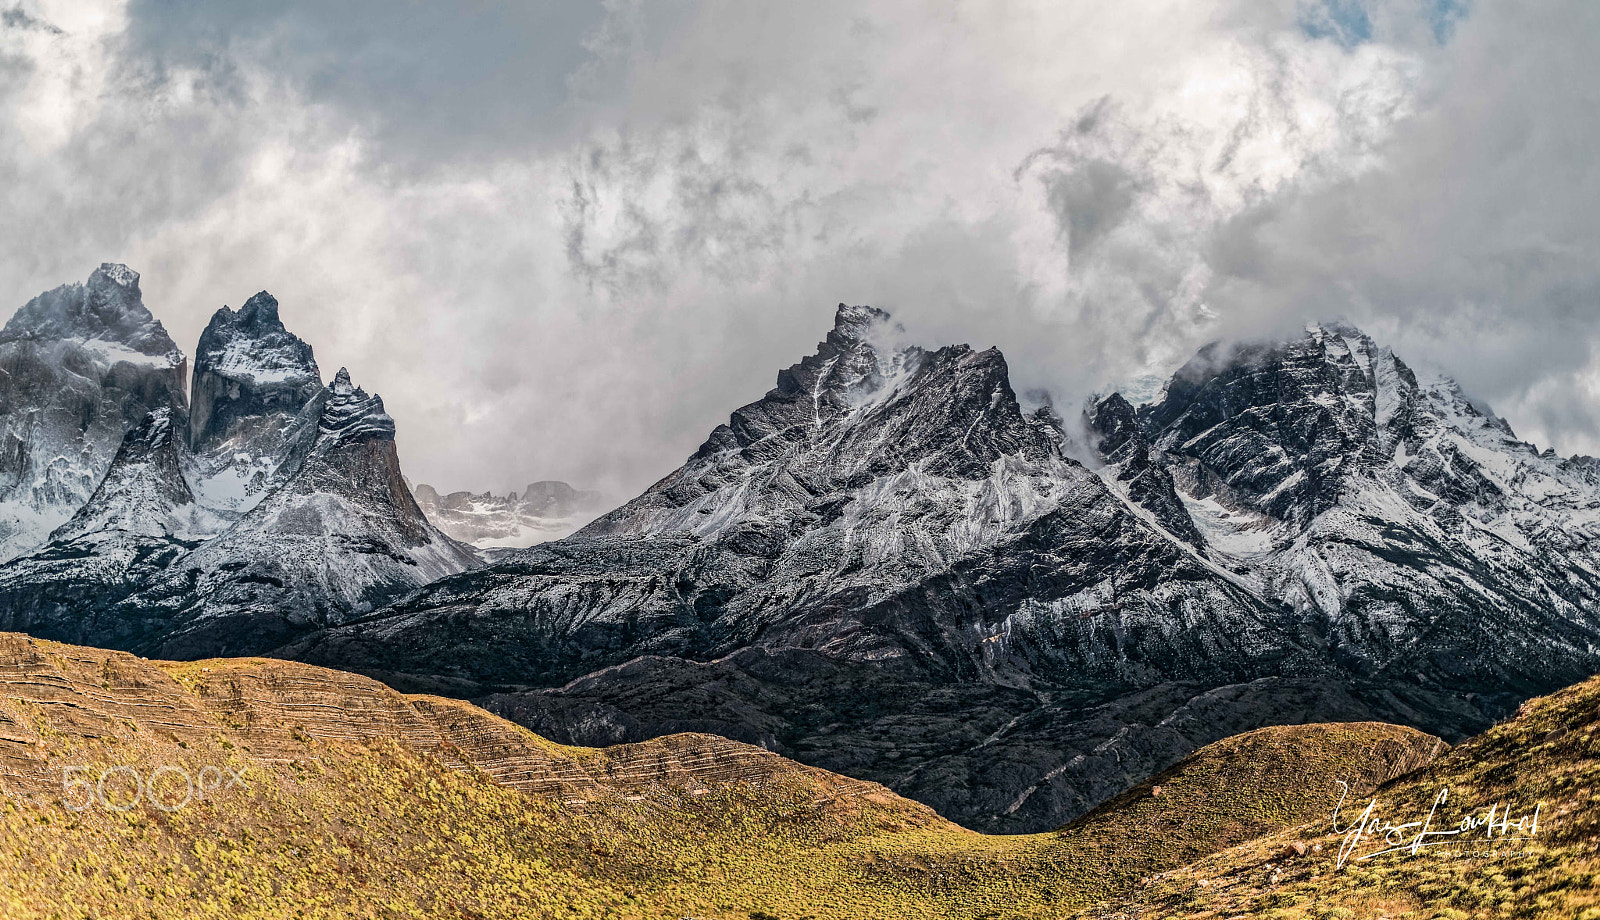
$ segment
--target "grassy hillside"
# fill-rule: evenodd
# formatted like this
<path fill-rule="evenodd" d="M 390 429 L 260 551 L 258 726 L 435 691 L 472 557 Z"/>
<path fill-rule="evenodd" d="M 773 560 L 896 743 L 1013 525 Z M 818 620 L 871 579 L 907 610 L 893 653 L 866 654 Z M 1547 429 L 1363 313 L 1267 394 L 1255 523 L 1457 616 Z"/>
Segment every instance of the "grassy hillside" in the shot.
<path fill-rule="evenodd" d="M 359 917 L 917 918 L 922 917 L 1053 917 L 1133 889 L 1142 877 L 1327 810 L 1343 776 L 1364 789 L 1428 760 L 1439 746 L 1432 737 L 1394 726 L 1366 724 L 1270 729 L 1215 744 L 1059 833 L 991 838 L 966 831 L 881 787 L 799 765 L 771 753 L 711 736 L 684 735 L 602 750 L 562 747 L 460 702 L 399 694 L 366 678 L 285 662 L 254 660 L 164 663 L 0 633 L 0 915 L 6 918 Z M 105 776 L 104 792 L 62 781 Z M 203 794 L 186 796 L 185 780 L 211 779 Z M 149 788 L 135 805 L 135 773 Z"/>
<path fill-rule="evenodd" d="M 1427 838 L 1439 845 L 1378 855 L 1386 844 L 1363 839 L 1340 868 L 1338 856 L 1344 836 L 1334 833 L 1327 818 L 1287 829 L 1160 876 L 1134 896 L 1080 912 L 1076 917 L 1103 920 L 1252 917 L 1268 920 L 1402 918 L 1518 918 L 1600 920 L 1600 707 L 1600 677 L 1525 704 L 1514 717 L 1434 761 L 1429 767 L 1377 790 L 1375 812 L 1401 824 L 1425 819 L 1442 789 L 1449 791 L 1430 824 L 1431 829 L 1454 830 L 1464 817 L 1481 816 L 1494 804 L 1509 808 L 1513 822 L 1539 809 L 1539 830 L 1504 831 L 1491 838 L 1487 824 L 1459 837 Z M 1341 828 L 1358 817 L 1370 798 L 1361 796 L 1342 816 Z M 1396 837 L 1403 845 L 1415 839 L 1414 827 Z"/>

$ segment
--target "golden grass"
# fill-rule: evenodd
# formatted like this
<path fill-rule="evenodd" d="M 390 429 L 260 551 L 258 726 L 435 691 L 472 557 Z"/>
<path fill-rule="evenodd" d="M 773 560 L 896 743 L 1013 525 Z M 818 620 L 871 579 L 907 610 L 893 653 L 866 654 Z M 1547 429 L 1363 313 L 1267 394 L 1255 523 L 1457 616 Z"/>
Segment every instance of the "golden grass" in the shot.
<path fill-rule="evenodd" d="M 724 739 L 685 735 L 603 750 L 555 745 L 461 702 L 399 695 L 363 677 L 257 658 L 168 664 L 0 633 L 0 851 L 0 919 L 47 918 L 513 918 L 566 917 L 863 920 L 870 918 L 1050 918 L 1130 893 L 1149 876 L 1325 812 L 1337 796 L 1336 777 L 1369 787 L 1432 756 L 1435 740 L 1408 729 L 1373 723 L 1267 729 L 1220 742 L 1057 833 L 992 838 L 966 831 L 877 786 L 836 777 Z M 213 789 L 173 811 L 144 800 L 123 812 L 98 805 L 77 813 L 63 807 L 61 781 L 67 767 L 81 767 L 92 782 L 110 768 L 128 767 L 147 779 L 164 766 L 213 777 Z M 132 797 L 126 773 L 110 775 L 106 799 L 118 809 Z M 182 799 L 181 777 L 168 770 L 162 801 Z M 223 788 L 224 770 L 243 774 L 245 786 Z"/>
<path fill-rule="evenodd" d="M 215 740 L 179 747 L 149 732 L 131 739 L 53 746 L 52 765 L 88 765 L 91 778 L 107 767 L 132 763 L 144 774 L 167 762 L 197 774 L 206 765 L 243 771 L 249 789 L 222 790 L 171 813 L 144 804 L 121 815 L 98 807 L 73 815 L 45 790 L 12 797 L 0 809 L 0 915 L 7 918 L 340 917 L 608 917 L 801 918 L 1046 917 L 1127 887 L 1148 867 L 1165 868 L 1194 850 L 1281 825 L 1283 803 L 1254 812 L 1232 795 L 1214 799 L 1220 761 L 1202 755 L 1166 779 L 1162 796 L 1136 793 L 1062 833 L 988 838 L 940 821 L 911 821 L 895 801 L 821 805 L 817 783 L 801 772 L 694 795 L 667 789 L 645 798 L 596 801 L 577 808 L 498 786 L 482 773 L 451 770 L 435 759 L 391 743 L 362 745 L 306 740 L 304 754 L 288 764 L 262 763 L 220 731 Z M 1276 740 L 1300 772 L 1335 748 L 1351 758 L 1392 727 L 1308 728 L 1320 737 L 1298 746 L 1290 734 Z M 115 781 L 110 786 L 112 805 L 127 801 L 127 791 Z"/>
<path fill-rule="evenodd" d="M 1449 797 L 1432 826 L 1447 828 L 1495 803 L 1506 803 L 1518 816 L 1540 806 L 1540 832 L 1529 842 L 1496 846 L 1474 836 L 1466 843 L 1337 864 L 1339 842 L 1326 819 L 1278 832 L 1161 875 L 1135 895 L 1081 911 L 1080 918 L 1227 918 L 1391 920 L 1466 920 L 1470 918 L 1600 919 L 1600 814 L 1600 679 L 1593 679 L 1553 695 L 1528 702 L 1515 717 L 1455 749 L 1428 767 L 1377 791 L 1378 804 L 1400 820 L 1417 820 L 1426 815 L 1440 789 L 1449 788 Z"/>

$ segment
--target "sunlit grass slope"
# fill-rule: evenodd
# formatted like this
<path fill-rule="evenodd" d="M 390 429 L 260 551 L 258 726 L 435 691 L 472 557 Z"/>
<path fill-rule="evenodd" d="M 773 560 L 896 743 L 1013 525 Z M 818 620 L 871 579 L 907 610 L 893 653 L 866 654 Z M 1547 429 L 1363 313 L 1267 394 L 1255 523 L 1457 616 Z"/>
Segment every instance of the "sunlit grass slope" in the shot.
<path fill-rule="evenodd" d="M 1328 810 L 1341 777 L 1363 789 L 1428 760 L 1439 746 L 1430 736 L 1394 726 L 1362 724 L 1270 729 L 1221 742 L 1056 834 L 988 838 L 962 829 L 881 787 L 802 766 L 757 748 L 709 736 L 682 735 L 600 750 L 558 746 L 464 703 L 400 694 L 365 678 L 292 663 L 251 659 L 174 664 L 0 633 L 0 918 L 346 917 L 517 918 L 537 917 L 784 918 L 1052 917 L 1131 890 L 1144 876 Z M 105 775 L 104 792 L 62 782 Z M 211 783 L 181 807 L 190 779 Z M 134 805 L 135 775 L 155 789 Z"/>
<path fill-rule="evenodd" d="M 1539 810 L 1538 832 L 1502 830 L 1490 837 L 1487 823 L 1455 838 L 1429 837 L 1430 846 L 1378 855 L 1385 844 L 1363 840 L 1340 868 L 1337 855 L 1343 839 L 1325 818 L 1282 831 L 1165 874 L 1133 896 L 1081 912 L 1082 918 L 1263 918 L 1267 920 L 1326 918 L 1330 920 L 1516 918 L 1600 920 L 1600 677 L 1525 704 L 1514 717 L 1449 752 L 1423 770 L 1393 782 L 1341 813 L 1341 829 L 1348 826 L 1374 796 L 1376 814 L 1399 824 L 1425 820 L 1432 810 L 1431 830 L 1456 830 L 1465 816 L 1483 817 L 1490 807 L 1509 808 L 1512 822 Z M 1400 845 L 1416 840 L 1416 827 L 1398 834 Z M 1433 810 L 1441 790 L 1448 790 L 1445 801 Z"/>

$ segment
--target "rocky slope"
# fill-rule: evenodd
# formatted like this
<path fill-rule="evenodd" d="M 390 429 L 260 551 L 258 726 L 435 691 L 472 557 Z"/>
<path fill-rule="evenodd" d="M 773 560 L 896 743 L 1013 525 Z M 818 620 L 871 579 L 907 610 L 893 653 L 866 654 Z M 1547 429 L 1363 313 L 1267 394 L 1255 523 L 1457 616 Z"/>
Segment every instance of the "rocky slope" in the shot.
<path fill-rule="evenodd" d="M 489 493 L 453 492 L 442 496 L 429 484 L 418 484 L 414 490 L 414 497 L 426 516 L 442 531 L 452 538 L 485 551 L 525 548 L 535 544 L 565 537 L 590 521 L 608 506 L 605 497 L 599 492 L 575 489 L 563 481 L 541 481 L 529 484 L 523 492 L 500 496 Z"/>
<path fill-rule="evenodd" d="M 86 502 L 102 479 L 126 433 L 153 410 L 184 410 L 185 357 L 143 304 L 138 275 L 123 265 L 107 263 L 92 273 L 86 283 L 65 285 L 40 295 L 18 310 L 0 332 L 0 560 L 9 559 L 40 544 Z"/>
<path fill-rule="evenodd" d="M 222 735 L 260 764 L 288 763 L 303 755 L 310 740 L 371 745 L 391 742 L 438 759 L 451 769 L 478 771 L 500 785 L 576 805 L 643 794 L 666 795 L 670 789 L 699 795 L 720 787 L 796 774 L 813 783 L 819 808 L 839 797 L 866 797 L 916 823 L 936 823 L 932 813 L 877 786 L 801 766 L 764 750 L 708 735 L 679 735 L 601 750 L 573 749 L 554 744 L 466 703 L 442 698 L 404 695 L 368 678 L 288 662 L 252 659 L 221 659 L 186 662 L 147 661 L 125 653 L 56 644 L 12 633 L 0 633 L 0 773 L 9 792 L 61 792 L 60 776 L 49 769 L 60 748 L 85 742 L 134 741 L 147 732 L 168 742 L 205 743 Z"/>
<path fill-rule="evenodd" d="M 1019 406 L 998 351 L 899 347 L 882 312 L 841 306 L 828 338 L 760 400 L 735 412 L 677 472 L 570 538 L 440 582 L 370 618 L 288 646 L 280 654 L 379 675 L 395 684 L 479 696 L 486 706 L 561 741 L 608 743 L 694 729 L 759 743 L 819 766 L 879 781 L 981 831 L 1034 831 L 1066 822 L 1210 741 L 1265 725 L 1382 718 L 1457 738 L 1479 731 L 1523 700 L 1600 670 L 1588 527 L 1600 496 L 1570 465 L 1521 445 L 1445 381 L 1417 382 L 1403 364 L 1351 330 L 1317 329 L 1303 340 L 1201 355 L 1167 389 L 1163 403 L 1140 410 L 1113 396 L 1090 411 L 1104 464 L 1093 471 L 1069 458 L 1056 417 Z"/>
<path fill-rule="evenodd" d="M 68 522 L 55 530 L 46 545 L 0 567 L 0 629 L 18 630 L 46 636 L 75 637 L 90 633 L 92 611 L 135 590 L 216 530 L 216 519 L 195 501 L 182 472 L 181 416 L 170 409 L 157 409 L 125 437 L 108 472 L 90 499 Z"/>
<path fill-rule="evenodd" d="M 1162 791 L 1145 787 L 1061 832 L 990 839 L 959 829 L 880 786 L 806 767 L 759 748 L 708 735 L 678 735 L 600 750 L 563 747 L 461 701 L 400 694 L 366 678 L 287 662 L 247 658 L 171 663 L 0 633 L 0 914 L 20 920 L 75 911 L 102 917 L 320 917 L 617 915 L 645 918 L 787 916 L 850 918 L 1046 917 L 1134 889 L 1143 875 L 1286 826 L 1331 806 L 1340 775 L 1363 793 L 1400 772 L 1426 765 L 1441 746 L 1437 740 L 1397 726 L 1363 724 L 1270 730 L 1208 748 L 1161 778 Z"/>
<path fill-rule="evenodd" d="M 1474 406 L 1455 383 L 1439 374 L 1420 375 L 1354 328 L 1327 324 L 1290 343 L 1242 348 L 1225 357 L 1205 352 L 1175 377 L 1163 400 L 1142 412 L 1141 425 L 1205 539 L 1211 556 L 1320 635 L 1343 666 L 1360 674 L 1417 676 L 1421 682 L 1472 697 L 1488 718 L 1502 716 L 1527 697 L 1581 680 L 1600 667 L 1600 491 L 1569 463 L 1518 440 L 1505 422 Z"/>

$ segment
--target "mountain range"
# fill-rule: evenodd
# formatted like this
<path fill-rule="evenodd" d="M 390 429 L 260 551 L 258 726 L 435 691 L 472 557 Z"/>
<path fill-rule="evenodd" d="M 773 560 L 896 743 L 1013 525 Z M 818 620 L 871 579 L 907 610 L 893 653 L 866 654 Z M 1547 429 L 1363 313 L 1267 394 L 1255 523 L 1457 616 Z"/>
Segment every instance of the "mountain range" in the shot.
<path fill-rule="evenodd" d="M 734 412 L 677 471 L 563 539 L 482 559 L 429 521 L 424 504 L 511 527 L 530 499 L 415 500 L 399 469 L 392 419 L 342 371 L 324 387 L 309 347 L 284 329 L 268 294 L 216 315 L 196 351 L 191 406 L 183 400 L 184 359 L 138 300 L 137 274 L 108 264 L 87 285 L 58 289 L 25 306 L 0 335 L 7 377 L 12 533 L 49 537 L 0 567 L 0 629 L 172 658 L 267 654 L 367 674 L 402 690 L 463 697 L 561 744 L 610 745 L 697 731 L 758 745 L 819 768 L 881 784 L 977 831 L 1015 833 L 1056 829 L 1216 740 L 1264 726 L 1333 721 L 1394 721 L 1455 741 L 1480 732 L 1530 699 L 1600 672 L 1600 462 L 1539 452 L 1442 374 L 1420 373 L 1352 326 L 1325 322 L 1286 340 L 1206 347 L 1143 406 L 1112 393 L 1071 414 L 1019 400 L 1000 351 L 911 345 L 884 311 L 841 305 L 817 351 L 779 373 L 771 392 Z"/>
<path fill-rule="evenodd" d="M 1564 460 L 1523 443 L 1446 378 L 1421 376 L 1353 327 L 1322 324 L 1289 341 L 1207 349 L 1174 376 L 1161 399 L 1140 408 L 1111 393 L 1085 411 L 1094 444 L 1070 444 L 1065 421 L 1050 407 L 1023 408 L 999 351 L 895 345 L 892 319 L 873 309 L 841 306 L 830 334 L 763 398 L 736 411 L 678 471 L 572 536 L 436 582 L 374 615 L 300 639 L 278 653 L 376 675 L 396 685 L 463 695 L 558 741 L 615 744 L 677 731 L 708 731 L 763 745 L 820 767 L 877 781 L 979 831 L 1022 832 L 1055 828 L 1206 743 L 1263 725 L 1332 720 L 1391 720 L 1457 740 L 1484 729 L 1528 697 L 1564 686 L 1600 669 L 1593 524 L 1600 501 L 1585 460 Z"/>
<path fill-rule="evenodd" d="M 395 425 L 378 398 L 355 386 L 343 368 L 324 386 L 310 346 L 283 328 L 276 300 L 262 291 L 237 310 L 220 308 L 199 338 L 189 404 L 180 378 L 187 362 L 143 305 L 136 272 L 107 263 L 84 284 L 57 289 L 24 306 L 0 334 L 19 357 L 7 379 L 13 387 L 31 373 L 39 386 L 67 378 L 76 386 L 73 421 L 33 427 L 14 449 L 21 471 L 60 467 L 59 457 L 75 457 L 74 481 L 96 481 L 89 493 L 13 488 L 11 501 L 41 519 L 63 519 L 43 541 L 0 567 L 0 625 L 48 637 L 174 655 L 262 651 L 313 628 L 342 622 L 437 578 L 479 564 L 475 551 L 438 531 L 424 516 L 404 482 L 394 444 Z M 114 362 L 97 377 L 85 377 L 84 355 L 108 355 Z M 65 413 L 48 404 L 33 414 L 58 419 Z M 110 455 L 101 448 L 110 430 L 120 443 Z M 127 357 L 159 351 L 159 360 Z M 13 428 L 25 412 L 6 415 Z"/>
<path fill-rule="evenodd" d="M 598 491 L 579 490 L 562 481 L 540 481 L 529 484 L 521 493 L 512 492 L 505 496 L 458 491 L 442 495 L 431 485 L 420 483 L 413 490 L 415 499 L 427 517 L 446 534 L 487 554 L 501 550 L 518 549 L 566 536 L 609 508 L 606 497 Z"/>

